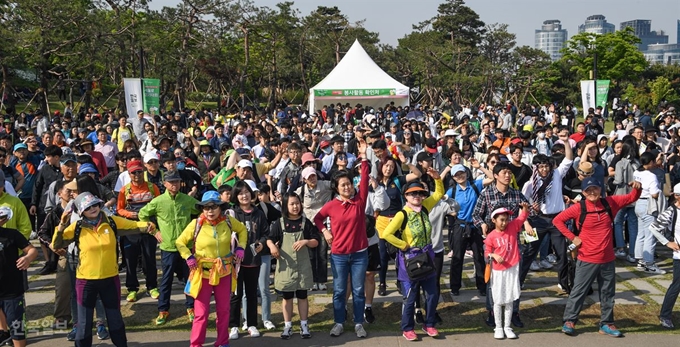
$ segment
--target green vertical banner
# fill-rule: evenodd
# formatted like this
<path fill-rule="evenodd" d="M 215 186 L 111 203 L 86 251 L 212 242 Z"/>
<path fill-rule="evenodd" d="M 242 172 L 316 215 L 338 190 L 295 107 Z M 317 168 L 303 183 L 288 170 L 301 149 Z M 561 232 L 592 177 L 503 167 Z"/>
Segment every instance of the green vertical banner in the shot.
<path fill-rule="evenodd" d="M 143 91 L 143 108 L 144 112 L 149 113 L 158 114 L 160 103 L 160 79 L 142 79 Z"/>
<path fill-rule="evenodd" d="M 596 83 L 596 97 L 597 105 L 595 106 L 600 106 L 604 108 L 606 107 L 609 88 L 610 84 L 610 80 L 597 80 Z"/>

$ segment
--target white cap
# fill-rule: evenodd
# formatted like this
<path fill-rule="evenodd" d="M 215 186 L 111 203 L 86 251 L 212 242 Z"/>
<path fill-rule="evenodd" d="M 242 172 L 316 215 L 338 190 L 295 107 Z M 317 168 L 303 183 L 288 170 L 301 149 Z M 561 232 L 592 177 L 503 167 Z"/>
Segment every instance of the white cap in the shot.
<path fill-rule="evenodd" d="M 388 138 L 392 140 L 393 139 L 392 136 L 393 136 L 390 132 L 386 132 L 384 136 L 385 136 L 385 139 L 389 139 Z"/>
<path fill-rule="evenodd" d="M 256 185 L 256 183 L 252 180 L 244 180 L 244 182 L 248 184 L 253 192 L 259 192 L 259 190 Z"/>
<path fill-rule="evenodd" d="M 673 191 L 674 194 L 680 194 L 680 183 L 679 183 L 675 185 Z"/>
<path fill-rule="evenodd" d="M 447 136 L 456 136 L 456 134 L 455 130 L 451 129 L 449 129 L 445 131 L 445 136 L 444 134 L 445 138 Z"/>
<path fill-rule="evenodd" d="M 144 163 L 147 163 L 152 160 L 159 160 L 159 157 L 157 152 L 155 151 L 151 151 L 149 152 L 148 152 L 144 155 L 143 160 Z"/>
<path fill-rule="evenodd" d="M 244 168 L 246 168 L 247 167 L 252 169 L 253 167 L 252 161 L 244 159 L 238 162 L 237 167 Z"/>

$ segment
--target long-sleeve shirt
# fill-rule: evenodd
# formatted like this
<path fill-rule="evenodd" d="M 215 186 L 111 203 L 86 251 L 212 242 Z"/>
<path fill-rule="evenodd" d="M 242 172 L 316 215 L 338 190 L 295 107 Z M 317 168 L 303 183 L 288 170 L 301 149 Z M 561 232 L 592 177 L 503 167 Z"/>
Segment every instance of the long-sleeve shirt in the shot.
<path fill-rule="evenodd" d="M 507 208 L 513 211 L 513 216 L 516 216 L 520 208 L 519 204 L 522 202 L 528 202 L 525 196 L 518 190 L 512 188 L 508 188 L 507 192 L 503 193 L 498 190 L 495 184 L 493 184 L 482 191 L 475 205 L 472 216 L 475 227 L 481 230 L 481 225 L 484 223 L 488 225 L 491 231 L 491 213 L 494 209 L 502 207 Z M 555 189 L 559 189 L 557 186 Z"/>
<path fill-rule="evenodd" d="M 494 229 L 487 237 L 484 242 L 486 246 L 485 249 L 485 257 L 488 257 L 492 253 L 499 255 L 503 258 L 503 263 L 494 263 L 493 268 L 496 270 L 506 270 L 519 263 L 520 259 L 520 253 L 518 240 L 518 236 L 522 226 L 528 217 L 528 213 L 520 211 L 519 216 L 508 223 L 505 230 L 501 231 Z"/>
<path fill-rule="evenodd" d="M 578 258 L 585 262 L 597 264 L 607 263 L 615 260 L 613 237 L 613 221 L 605 209 L 600 200 L 594 203 L 586 200 L 586 211 L 591 212 L 586 215 L 584 222 L 580 227 L 579 237 L 582 243 L 578 250 Z M 564 211 L 558 214 L 553 220 L 554 225 L 568 240 L 572 240 L 577 236 L 567 227 L 566 222 L 572 219 L 577 222 L 580 218 L 581 208 L 579 203 L 569 207 Z M 638 199 L 642 191 L 641 189 L 633 189 L 629 194 L 610 196 L 606 198 L 610 206 L 613 217 L 618 213 L 621 208 L 632 203 Z"/>
<path fill-rule="evenodd" d="M 186 226 L 190 223 L 192 215 L 197 215 L 201 213 L 196 209 L 197 199 L 180 192 L 173 197 L 166 189 L 166 192 L 152 200 L 139 211 L 138 215 L 139 221 L 150 221 L 150 216 L 157 216 L 158 230 L 160 230 L 162 238 L 160 245 L 160 250 L 171 252 L 176 252 L 177 250 L 175 242 Z"/>
<path fill-rule="evenodd" d="M 117 207 L 117 213 L 121 216 L 132 219 L 134 212 L 138 212 L 145 205 L 152 201 L 154 197 L 161 195 L 158 187 L 147 182 L 143 182 L 141 185 L 137 185 L 130 183 L 121 189 L 118 196 Z M 153 191 L 150 190 L 151 187 Z"/>
<path fill-rule="evenodd" d="M 406 213 L 408 220 L 400 238 L 396 237 L 395 233 L 400 230 L 404 219 L 404 213 L 397 213 L 383 231 L 382 235 L 385 240 L 396 247 L 403 250 L 408 246 L 422 248 L 429 244 L 432 244 L 432 227 L 429 221 L 429 217 L 421 219 L 421 213 L 416 213 L 409 207 L 406 204 L 403 209 Z M 422 202 L 422 206 L 429 211 L 439 202 L 444 194 L 443 180 L 439 179 L 435 181 L 435 192 Z"/>
<path fill-rule="evenodd" d="M 17 230 L 25 237 L 29 239 L 32 229 L 30 217 L 26 208 L 20 199 L 7 193 L 0 193 L 0 206 L 7 206 L 13 211 L 13 217 L 4 224 L 3 227 Z"/>
<path fill-rule="evenodd" d="M 91 156 L 96 168 L 99 170 L 99 177 L 103 177 L 107 175 L 108 174 L 107 163 L 102 153 L 94 150 L 88 153 Z"/>
<path fill-rule="evenodd" d="M 369 175 L 370 170 L 368 161 L 362 159 L 361 168 L 361 180 L 359 186 L 359 193 L 350 199 L 343 201 L 338 198 L 333 199 L 323 206 L 314 218 L 314 223 L 320 231 L 325 228 L 323 221 L 330 216 L 331 230 L 333 237 L 331 248 L 331 254 L 351 254 L 368 248 L 368 240 L 366 235 L 365 214 L 368 193 Z"/>
<path fill-rule="evenodd" d="M 101 213 L 101 222 L 94 228 L 87 223 L 82 222 L 81 227 L 80 239 L 78 244 L 79 252 L 79 262 L 76 272 L 76 278 L 92 280 L 110 278 L 118 275 L 117 254 L 117 242 L 116 237 L 104 214 Z M 146 232 L 147 228 L 147 222 L 138 222 L 115 216 L 109 216 L 116 225 L 118 236 L 122 236 L 136 234 Z M 74 239 L 76 223 L 72 223 L 62 232 L 55 231 L 52 242 L 53 249 L 65 248 L 69 242 L 65 242 Z"/>
<path fill-rule="evenodd" d="M 664 230 L 668 229 L 673 236 L 673 240 L 677 243 L 680 239 L 680 223 L 677 223 L 677 218 L 678 208 L 673 204 L 664 210 L 650 226 L 650 230 L 660 243 L 667 245 L 670 241 L 664 235 Z M 680 260 L 680 251 L 673 251 L 673 259 Z M 675 219 L 675 224 L 672 223 Z"/>
<path fill-rule="evenodd" d="M 39 208 L 39 210 L 44 210 L 47 198 L 47 189 L 52 182 L 58 180 L 63 176 L 58 167 L 46 164 L 39 169 L 37 177 L 35 183 L 32 195 L 31 205 Z"/>

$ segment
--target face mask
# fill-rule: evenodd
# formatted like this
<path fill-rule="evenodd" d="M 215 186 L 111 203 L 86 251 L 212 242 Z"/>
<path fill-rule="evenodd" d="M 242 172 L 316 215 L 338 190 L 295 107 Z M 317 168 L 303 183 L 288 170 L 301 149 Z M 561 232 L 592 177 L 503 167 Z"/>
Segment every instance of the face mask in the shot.
<path fill-rule="evenodd" d="M 327 147 L 324 149 L 321 150 L 327 155 L 331 155 L 330 154 L 332 150 L 333 149 L 329 146 L 330 147 Z"/>
<path fill-rule="evenodd" d="M 538 133 L 539 140 L 540 139 L 544 139 L 546 135 L 545 133 Z"/>
<path fill-rule="evenodd" d="M 176 165 L 178 170 L 184 170 L 186 166 L 186 163 L 184 162 L 178 162 Z"/>

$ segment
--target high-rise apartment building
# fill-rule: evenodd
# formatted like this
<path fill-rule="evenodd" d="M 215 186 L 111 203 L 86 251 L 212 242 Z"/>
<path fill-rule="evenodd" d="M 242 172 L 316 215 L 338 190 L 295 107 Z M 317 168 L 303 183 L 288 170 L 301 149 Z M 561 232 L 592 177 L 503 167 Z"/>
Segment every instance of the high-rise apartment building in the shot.
<path fill-rule="evenodd" d="M 651 20 L 636 19 L 620 23 L 620 30 L 624 30 L 626 27 L 630 27 L 633 29 L 634 33 L 642 42 L 636 46 L 642 51 L 646 51 L 649 45 L 658 44 L 668 44 L 668 35 L 663 34 L 663 32 L 658 33 L 651 30 Z"/>
<path fill-rule="evenodd" d="M 607 22 L 604 15 L 592 15 L 587 18 L 584 24 L 579 25 L 578 29 L 579 33 L 583 33 L 583 32 L 599 34 L 613 33 L 615 30 L 615 25 Z"/>
<path fill-rule="evenodd" d="M 541 29 L 535 30 L 535 48 L 541 50 L 549 55 L 553 61 L 558 60 L 562 57 L 562 53 L 560 52 L 568 38 L 567 30 L 562 28 L 561 22 L 558 20 L 548 20 L 544 21 Z"/>

